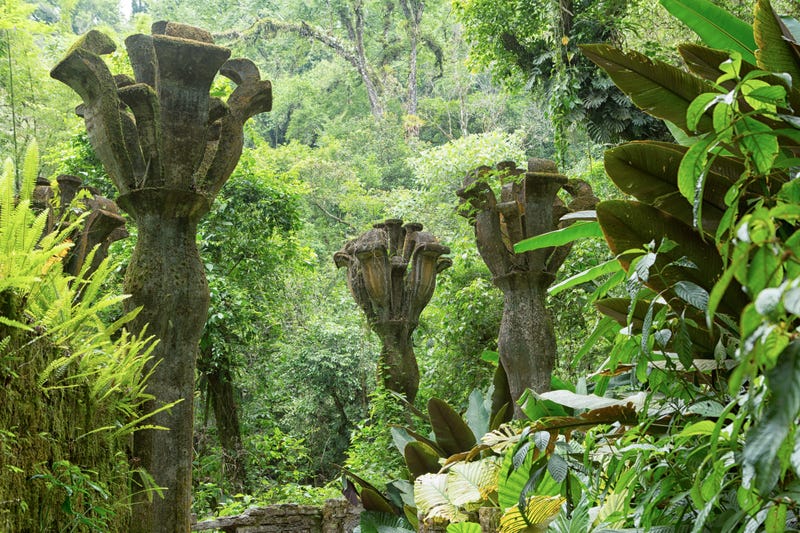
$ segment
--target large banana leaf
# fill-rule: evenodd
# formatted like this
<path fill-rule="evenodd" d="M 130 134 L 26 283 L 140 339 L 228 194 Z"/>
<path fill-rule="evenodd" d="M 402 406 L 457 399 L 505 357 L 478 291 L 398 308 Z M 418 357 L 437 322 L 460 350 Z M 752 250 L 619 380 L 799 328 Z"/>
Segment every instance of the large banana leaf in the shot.
<path fill-rule="evenodd" d="M 624 52 L 607 44 L 580 45 L 583 54 L 607 72 L 616 85 L 641 109 L 652 116 L 670 121 L 687 133 L 692 133 L 686 123 L 686 112 L 690 103 L 700 94 L 715 91 L 710 83 L 680 69 L 659 61 L 654 61 L 637 52 Z M 705 113 L 696 127 L 699 132 L 713 131 L 711 114 Z"/>
<path fill-rule="evenodd" d="M 693 225 L 693 208 L 679 192 L 678 183 L 678 168 L 687 148 L 676 144 L 653 142 L 633 142 L 606 151 L 604 161 L 607 174 L 622 191 L 633 196 L 642 202 L 654 205 L 680 219 L 689 226 Z M 725 194 L 744 170 L 743 166 L 737 161 L 719 156 L 707 173 L 703 192 L 702 223 L 704 230 L 712 234 L 717 228 L 725 210 Z"/>
<path fill-rule="evenodd" d="M 660 0 L 661 4 L 673 15 L 682 21 L 694 31 L 708 45 L 714 48 L 738 51 L 744 60 L 756 65 L 755 51 L 757 46 L 753 35 L 753 31 L 750 25 L 734 16 L 724 9 L 715 5 L 708 0 Z"/>
<path fill-rule="evenodd" d="M 437 398 L 431 398 L 428 403 L 428 410 L 431 423 L 437 443 L 447 455 L 452 455 L 470 450 L 476 443 L 476 439 L 472 431 L 459 414 L 446 402 Z"/>
<path fill-rule="evenodd" d="M 756 42 L 758 46 L 756 53 L 757 63 L 759 67 L 772 72 L 788 72 L 796 83 L 800 82 L 800 58 L 797 54 L 797 45 L 791 42 L 792 36 L 786 27 L 776 15 L 768 0 L 757 0 L 753 29 Z"/>
<path fill-rule="evenodd" d="M 701 77 L 710 81 L 715 81 L 723 72 L 719 69 L 719 65 L 730 58 L 727 51 L 714 49 L 691 43 L 685 43 L 678 46 L 679 52 L 690 71 Z M 800 90 L 797 83 L 790 85 L 785 78 L 775 75 L 770 75 L 759 78 L 771 85 L 782 85 L 787 91 L 788 100 L 794 110 L 800 109 Z M 745 76 L 758 68 L 754 65 L 742 63 L 740 75 Z M 723 84 L 729 89 L 733 87 L 735 81 L 731 80 Z"/>
<path fill-rule="evenodd" d="M 714 82 L 723 74 L 719 67 L 723 62 L 730 60 L 730 55 L 727 51 L 706 47 L 698 44 L 690 43 L 683 43 L 678 46 L 678 50 L 686 65 L 691 72 L 707 80 Z"/>
<path fill-rule="evenodd" d="M 722 260 L 711 242 L 704 241 L 692 227 L 663 211 L 652 206 L 638 202 L 614 200 L 603 202 L 597 206 L 597 214 L 610 248 L 618 257 L 624 268 L 628 270 L 633 259 L 641 254 L 628 251 L 641 248 L 654 241 L 657 245 L 665 238 L 679 245 L 671 250 L 659 253 L 646 284 L 656 292 L 663 293 L 679 310 L 682 306 L 673 289 L 681 282 L 688 282 L 710 292 L 722 272 Z M 738 315 L 748 302 L 739 285 L 730 285 L 726 292 L 719 309 L 727 314 Z M 680 265 L 687 259 L 694 267 Z"/>

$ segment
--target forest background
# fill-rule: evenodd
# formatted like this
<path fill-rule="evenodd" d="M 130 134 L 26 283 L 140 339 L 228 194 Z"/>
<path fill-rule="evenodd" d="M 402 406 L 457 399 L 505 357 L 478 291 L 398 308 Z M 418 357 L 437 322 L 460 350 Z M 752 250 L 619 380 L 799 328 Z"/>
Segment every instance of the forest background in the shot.
<path fill-rule="evenodd" d="M 587 180 L 602 200 L 618 195 L 603 174 L 602 150 L 624 139 L 669 135 L 636 113 L 606 77 L 578 57 L 577 44 L 602 41 L 644 51 L 652 57 L 675 61 L 675 44 L 695 37 L 650 0 L 513 2 L 377 0 L 200 2 L 139 0 L 124 5 L 104 0 L 68 0 L 33 3 L 5 0 L 0 7 L 0 151 L 22 167 L 26 147 L 36 140 L 42 155 L 40 175 L 75 174 L 113 199 L 114 193 L 90 147 L 71 92 L 47 74 L 79 34 L 97 27 L 121 42 L 130 33 L 147 32 L 152 20 L 175 20 L 208 29 L 238 56 L 251 57 L 273 85 L 274 109 L 249 121 L 243 159 L 200 229 L 199 244 L 211 290 L 211 307 L 201 347 L 198 379 L 194 510 L 199 516 L 237 512 L 254 503 L 318 501 L 338 494 L 339 464 L 378 484 L 401 475 L 402 460 L 392 447 L 388 424 L 402 419 L 400 403 L 390 395 L 376 393 L 375 359 L 381 349 L 347 290 L 344 271 L 337 271 L 331 257 L 346 242 L 388 217 L 420 222 L 450 248 L 454 266 L 439 275 L 436 293 L 421 318 L 414 340 L 422 376 L 417 406 L 436 396 L 463 410 L 471 390 L 488 388 L 494 368 L 481 354 L 495 350 L 503 301 L 475 247 L 472 227 L 455 213 L 458 189 L 467 170 L 509 159 L 523 166 L 528 157 L 555 159 L 566 176 Z M 609 349 L 602 339 L 574 361 L 597 319 L 586 302 L 594 284 L 550 298 L 558 343 L 557 376 L 573 382 L 592 370 Z M 602 241 L 590 240 L 576 244 L 560 275 L 562 279 L 612 257 Z M 752 19 L 752 2 L 723 0 L 717 3 L 746 20 Z M 118 283 L 133 245 L 132 238 L 117 243 L 111 253 L 120 261 Z M 116 72 L 128 69 L 124 52 L 110 57 Z M 222 96 L 232 89 L 220 79 L 213 89 Z M 787 13 L 798 6 L 775 2 Z M 486 22 L 503 20 L 503 29 Z M 237 417 L 220 424 L 226 413 Z"/>

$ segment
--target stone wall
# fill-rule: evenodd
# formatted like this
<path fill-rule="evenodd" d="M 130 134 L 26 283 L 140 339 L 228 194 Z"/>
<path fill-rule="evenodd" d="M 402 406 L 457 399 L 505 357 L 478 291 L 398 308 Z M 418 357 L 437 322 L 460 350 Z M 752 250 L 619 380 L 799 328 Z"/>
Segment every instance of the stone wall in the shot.
<path fill-rule="evenodd" d="M 323 507 L 292 504 L 283 504 L 249 509 L 240 515 L 195 523 L 192 527 L 192 531 L 221 531 L 225 533 L 350 533 L 358 525 L 361 508 L 354 507 L 342 499 L 332 499 L 326 501 Z"/>

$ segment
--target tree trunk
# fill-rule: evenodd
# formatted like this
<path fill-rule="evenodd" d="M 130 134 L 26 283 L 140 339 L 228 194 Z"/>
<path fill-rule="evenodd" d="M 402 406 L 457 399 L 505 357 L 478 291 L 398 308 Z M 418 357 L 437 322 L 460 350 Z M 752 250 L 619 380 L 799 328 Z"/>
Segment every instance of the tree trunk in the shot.
<path fill-rule="evenodd" d="M 419 27 L 421 20 L 424 7 L 424 3 L 413 0 L 401 0 L 400 2 L 403 13 L 407 23 L 407 33 L 409 41 L 409 69 L 407 85 L 407 93 L 406 112 L 410 119 L 409 125 L 407 128 L 407 135 L 414 137 L 419 137 L 419 124 L 416 118 L 418 110 L 417 66 L 418 62 Z"/>
<path fill-rule="evenodd" d="M 141 429 L 134 434 L 134 462 L 145 468 L 153 477 L 158 486 L 169 487 L 163 494 L 164 500 L 155 505 L 140 490 L 135 497 L 131 532 L 188 532 L 190 528 L 191 472 L 193 453 L 193 401 L 195 361 L 209 303 L 209 292 L 202 263 L 195 243 L 197 219 L 206 211 L 207 201 L 202 195 L 184 191 L 166 191 L 162 189 L 143 189 L 118 197 L 118 203 L 135 218 L 138 228 L 138 238 L 125 278 L 125 291 L 132 295 L 126 304 L 128 310 L 142 306 L 142 310 L 132 324 L 134 331 L 142 331 L 147 324 L 147 333 L 161 339 L 154 351 L 151 366 L 153 373 L 148 382 L 147 391 L 156 397 L 144 411 L 150 412 L 173 402 L 177 404 L 148 418 L 146 423 L 164 427 L 170 430 Z"/>
<path fill-rule="evenodd" d="M 218 436 L 223 452 L 223 465 L 226 476 L 231 482 L 234 492 L 244 492 L 247 488 L 247 481 L 244 448 L 242 444 L 240 425 L 233 387 L 233 379 L 227 362 L 222 364 L 214 364 L 204 371 L 205 376 L 208 382 L 208 400 L 211 404 L 214 412 Z"/>
<path fill-rule="evenodd" d="M 510 391 L 513 398 L 519 398 L 527 387 L 538 393 L 549 391 L 551 386 L 550 382 L 556 356 L 556 344 L 553 325 L 545 301 L 547 288 L 552 281 L 552 276 L 545 273 L 527 272 L 511 273 L 494 281 L 504 293 L 504 310 L 498 338 L 498 350 L 503 365 L 507 372 Z M 515 413 L 518 418 L 522 414 L 519 406 L 515 404 Z"/>
<path fill-rule="evenodd" d="M 380 376 L 386 388 L 393 391 L 404 393 L 409 402 L 413 403 L 419 388 L 419 371 L 413 347 L 412 334 L 413 328 L 409 328 L 407 322 L 398 320 L 374 325 L 374 329 L 382 340 L 381 360 L 379 364 Z"/>

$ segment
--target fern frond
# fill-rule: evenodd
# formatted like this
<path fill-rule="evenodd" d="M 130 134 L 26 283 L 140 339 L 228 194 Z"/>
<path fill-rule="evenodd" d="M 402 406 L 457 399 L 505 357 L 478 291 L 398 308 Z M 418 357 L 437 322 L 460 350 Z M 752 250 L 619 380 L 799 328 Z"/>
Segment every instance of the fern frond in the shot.
<path fill-rule="evenodd" d="M 35 187 L 35 183 L 38 175 L 39 165 L 39 153 L 38 144 L 34 138 L 27 147 L 23 162 L 22 175 L 22 181 L 20 188 L 19 196 L 20 200 L 30 200 Z"/>

